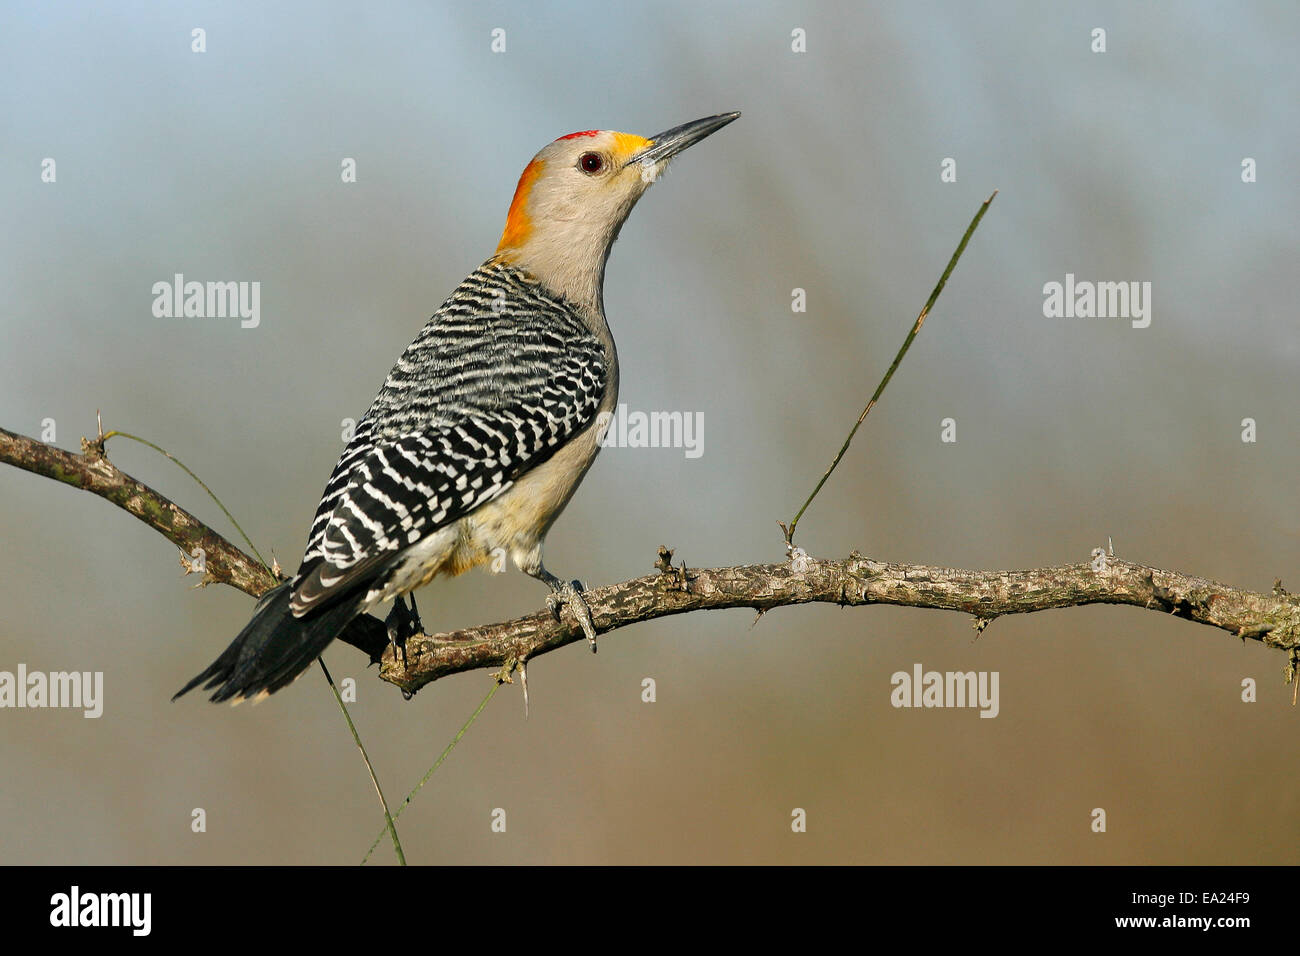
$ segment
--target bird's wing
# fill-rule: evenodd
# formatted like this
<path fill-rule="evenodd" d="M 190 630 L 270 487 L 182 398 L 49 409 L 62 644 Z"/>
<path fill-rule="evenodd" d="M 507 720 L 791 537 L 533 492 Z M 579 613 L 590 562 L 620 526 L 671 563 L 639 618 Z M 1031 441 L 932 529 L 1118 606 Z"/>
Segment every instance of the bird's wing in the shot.
<path fill-rule="evenodd" d="M 566 306 L 528 289 L 536 301 L 522 307 L 516 289 L 507 297 L 513 308 L 503 310 L 479 301 L 480 283 L 465 291 L 482 269 L 463 284 L 404 353 L 341 458 L 327 486 L 293 590 L 292 611 L 299 616 L 361 586 L 378 580 L 410 547 L 507 490 L 516 479 L 549 459 L 568 441 L 594 423 L 606 386 L 609 362 L 602 344 Z M 519 281 L 498 271 L 495 281 Z"/>

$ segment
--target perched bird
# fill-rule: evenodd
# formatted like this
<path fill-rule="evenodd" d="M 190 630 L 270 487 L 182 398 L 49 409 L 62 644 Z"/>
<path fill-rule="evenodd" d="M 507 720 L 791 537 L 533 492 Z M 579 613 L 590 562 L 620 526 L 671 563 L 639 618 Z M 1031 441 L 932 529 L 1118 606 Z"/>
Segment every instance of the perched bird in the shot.
<path fill-rule="evenodd" d="M 739 117 L 735 112 L 696 120 L 650 138 L 599 129 L 566 135 L 542 149 L 521 173 L 497 252 L 460 284 L 400 357 L 349 442 L 326 485 L 298 572 L 262 597 L 250 622 L 214 662 L 177 693 L 176 698 L 202 683 L 214 702 L 264 696 L 292 682 L 354 618 L 391 599 L 396 603 L 388 619 L 390 638 L 400 644 L 419 627 L 412 599 L 409 611 L 401 598 L 440 574 L 456 575 L 504 551 L 522 571 L 549 585 L 552 611 L 568 606 L 594 647 L 595 631 L 579 582 L 563 582 L 542 565 L 542 541 L 599 451 L 602 426 L 616 406 L 619 381 L 617 354 L 603 310 L 603 278 L 610 249 L 633 206 L 673 156 Z"/>

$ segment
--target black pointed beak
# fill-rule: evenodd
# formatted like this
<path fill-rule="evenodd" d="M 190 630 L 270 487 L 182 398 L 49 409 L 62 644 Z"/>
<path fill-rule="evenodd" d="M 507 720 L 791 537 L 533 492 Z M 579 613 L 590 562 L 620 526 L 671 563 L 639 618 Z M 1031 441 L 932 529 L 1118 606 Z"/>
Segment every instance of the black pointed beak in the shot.
<path fill-rule="evenodd" d="M 737 111 L 708 117 L 677 126 L 649 138 L 652 144 L 631 156 L 625 165 L 640 163 L 646 166 L 650 166 L 663 162 L 732 122 L 740 116 L 741 112 Z"/>

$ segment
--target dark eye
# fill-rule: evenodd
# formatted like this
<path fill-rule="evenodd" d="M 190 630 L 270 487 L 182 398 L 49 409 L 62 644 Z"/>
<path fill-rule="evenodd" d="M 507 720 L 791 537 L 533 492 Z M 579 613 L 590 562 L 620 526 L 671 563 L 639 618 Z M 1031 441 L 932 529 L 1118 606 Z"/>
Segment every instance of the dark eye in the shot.
<path fill-rule="evenodd" d="M 586 152 L 581 155 L 579 159 L 579 165 L 582 170 L 589 174 L 595 174 L 600 172 L 604 165 L 603 157 L 599 154 L 594 152 Z"/>

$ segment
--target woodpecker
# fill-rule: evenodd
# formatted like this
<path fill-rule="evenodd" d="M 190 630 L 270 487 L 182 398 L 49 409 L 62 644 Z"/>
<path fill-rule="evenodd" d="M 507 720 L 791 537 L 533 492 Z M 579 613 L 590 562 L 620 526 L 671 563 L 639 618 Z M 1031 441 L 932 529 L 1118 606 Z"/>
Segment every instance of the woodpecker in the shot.
<path fill-rule="evenodd" d="M 542 565 L 542 540 L 586 474 L 600 447 L 601 429 L 617 405 L 619 362 L 603 307 L 603 279 L 610 249 L 632 208 L 673 156 L 738 118 L 736 111 L 683 124 L 651 137 L 594 129 L 561 137 L 539 151 L 520 176 L 497 251 L 457 287 L 401 355 L 335 466 L 315 515 L 298 573 L 263 596 L 248 624 L 221 655 L 172 699 L 202 684 L 216 702 L 267 696 L 295 680 L 354 618 L 391 599 L 395 603 L 387 622 L 391 639 L 398 644 L 420 628 L 412 596 L 409 610 L 402 598 L 439 575 L 458 575 L 504 551 L 520 570 L 548 585 L 552 612 L 566 605 L 595 649 L 595 631 L 579 581 L 563 581 Z"/>

